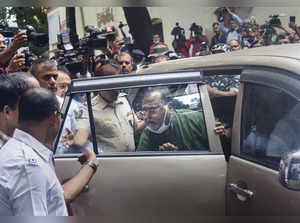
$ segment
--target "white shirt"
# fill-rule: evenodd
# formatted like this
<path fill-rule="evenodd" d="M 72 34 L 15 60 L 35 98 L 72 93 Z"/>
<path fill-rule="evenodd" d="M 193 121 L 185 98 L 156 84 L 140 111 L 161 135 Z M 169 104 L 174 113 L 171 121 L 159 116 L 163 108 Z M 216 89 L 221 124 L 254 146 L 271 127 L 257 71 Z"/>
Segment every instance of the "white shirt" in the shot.
<path fill-rule="evenodd" d="M 51 216 L 64 216 L 68 215 L 64 199 L 62 187 L 56 176 L 53 164 L 53 153 L 36 139 L 27 133 L 23 131 L 16 129 L 13 138 L 9 139 L 0 151 L 0 168 L 1 172 L 0 177 L 0 216 L 20 215 L 23 216 L 29 215 L 40 216 L 50 215 Z"/>

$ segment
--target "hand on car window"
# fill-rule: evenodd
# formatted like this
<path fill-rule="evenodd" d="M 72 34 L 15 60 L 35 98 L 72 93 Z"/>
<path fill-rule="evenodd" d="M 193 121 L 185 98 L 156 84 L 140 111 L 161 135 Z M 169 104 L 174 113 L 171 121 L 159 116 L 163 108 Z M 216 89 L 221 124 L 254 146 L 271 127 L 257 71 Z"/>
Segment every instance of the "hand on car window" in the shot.
<path fill-rule="evenodd" d="M 230 129 L 226 129 L 222 123 L 218 121 L 216 121 L 214 131 L 217 135 L 223 135 L 229 138 L 231 137 L 231 131 Z"/>
<path fill-rule="evenodd" d="M 66 148 L 70 148 L 74 143 L 74 134 L 70 129 L 66 128 L 67 133 L 64 135 L 63 135 L 62 139 L 62 143 Z"/>
<path fill-rule="evenodd" d="M 159 150 L 162 151 L 177 151 L 178 149 L 178 147 L 170 143 L 164 143 L 163 145 L 159 146 Z"/>
<path fill-rule="evenodd" d="M 98 166 L 99 166 L 99 160 L 97 160 L 96 155 L 93 150 L 87 147 L 86 146 L 85 151 L 78 159 L 78 161 L 82 164 L 87 161 L 91 161 Z"/>

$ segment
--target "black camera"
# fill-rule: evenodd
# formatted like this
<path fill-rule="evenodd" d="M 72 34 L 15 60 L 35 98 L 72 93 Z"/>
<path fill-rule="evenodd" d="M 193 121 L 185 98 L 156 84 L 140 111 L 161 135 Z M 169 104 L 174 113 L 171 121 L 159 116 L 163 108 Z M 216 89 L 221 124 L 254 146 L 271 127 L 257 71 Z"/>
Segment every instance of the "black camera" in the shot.
<path fill-rule="evenodd" d="M 171 34 L 172 35 L 176 38 L 174 39 L 185 39 L 185 30 L 179 26 L 179 23 L 177 22 L 175 27 L 172 29 Z M 194 29 L 194 27 L 191 28 Z"/>
<path fill-rule="evenodd" d="M 78 51 L 74 49 L 72 42 L 71 44 L 71 39 L 76 39 L 75 35 L 71 35 L 68 33 L 61 33 L 63 34 L 58 34 L 57 37 L 58 42 L 57 47 L 59 49 L 56 53 L 56 57 L 58 60 L 59 65 L 65 65 L 65 67 L 69 70 L 71 74 L 74 74 L 80 72 L 81 68 L 81 63 L 82 62 L 77 59 Z"/>
<path fill-rule="evenodd" d="M 272 19 L 269 20 L 269 24 L 273 26 L 280 26 L 281 24 L 281 22 L 279 18 L 279 17 L 278 13 L 277 15 L 271 15 L 268 17 Z"/>
<path fill-rule="evenodd" d="M 87 46 L 90 50 L 99 49 L 103 49 L 107 48 L 107 40 L 114 37 L 116 35 L 116 31 L 114 27 L 115 26 L 109 26 L 102 29 L 101 30 L 90 26 L 86 26 L 85 29 L 85 33 L 86 31 L 89 35 L 87 39 L 88 40 L 83 40 L 82 44 L 83 46 Z"/>
<path fill-rule="evenodd" d="M 196 32 L 198 29 L 198 25 L 196 23 L 192 23 L 189 29 L 191 31 Z"/>
<path fill-rule="evenodd" d="M 34 27 L 30 25 L 27 25 L 25 26 L 26 34 L 28 37 L 28 41 L 32 43 L 34 45 L 40 47 L 42 47 L 48 44 L 49 40 L 48 34 L 46 33 L 40 33 L 36 32 L 35 28 Z"/>
<path fill-rule="evenodd" d="M 24 54 L 25 60 L 25 69 L 29 69 L 30 68 L 32 63 L 35 59 L 35 55 L 29 50 L 24 50 L 20 53 Z"/>
<path fill-rule="evenodd" d="M 189 29 L 190 31 L 195 33 L 196 35 L 201 34 L 202 34 L 203 30 L 202 26 L 200 25 L 195 24 L 197 23 L 192 23 L 191 27 Z"/>

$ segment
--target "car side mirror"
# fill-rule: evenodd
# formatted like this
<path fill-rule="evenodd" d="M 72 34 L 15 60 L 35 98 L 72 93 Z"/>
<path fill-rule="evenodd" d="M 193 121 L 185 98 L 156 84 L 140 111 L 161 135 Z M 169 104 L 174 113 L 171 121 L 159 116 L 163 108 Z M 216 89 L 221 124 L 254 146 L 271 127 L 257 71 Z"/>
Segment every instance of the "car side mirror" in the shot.
<path fill-rule="evenodd" d="M 295 152 L 289 153 L 283 156 L 280 162 L 279 173 L 279 180 L 282 185 L 287 188 L 293 190 L 300 190 L 300 151 Z"/>

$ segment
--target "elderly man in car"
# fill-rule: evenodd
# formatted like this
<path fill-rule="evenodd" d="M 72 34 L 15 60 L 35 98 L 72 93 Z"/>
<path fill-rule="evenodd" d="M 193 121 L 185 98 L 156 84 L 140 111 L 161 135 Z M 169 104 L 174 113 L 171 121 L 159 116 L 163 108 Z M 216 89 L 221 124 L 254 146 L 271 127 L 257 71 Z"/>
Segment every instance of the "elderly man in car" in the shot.
<path fill-rule="evenodd" d="M 200 111 L 196 111 L 184 109 L 180 109 L 176 110 L 171 108 L 167 102 L 166 95 L 163 89 L 157 89 L 155 90 L 151 90 L 145 93 L 142 104 L 143 111 L 145 116 L 144 120 L 147 126 L 142 133 L 140 139 L 137 151 L 165 151 L 188 150 L 209 150 L 209 146 L 206 128 L 205 125 L 203 113 Z M 224 134 L 224 127 L 216 123 L 218 125 L 215 131 L 218 134 Z"/>

